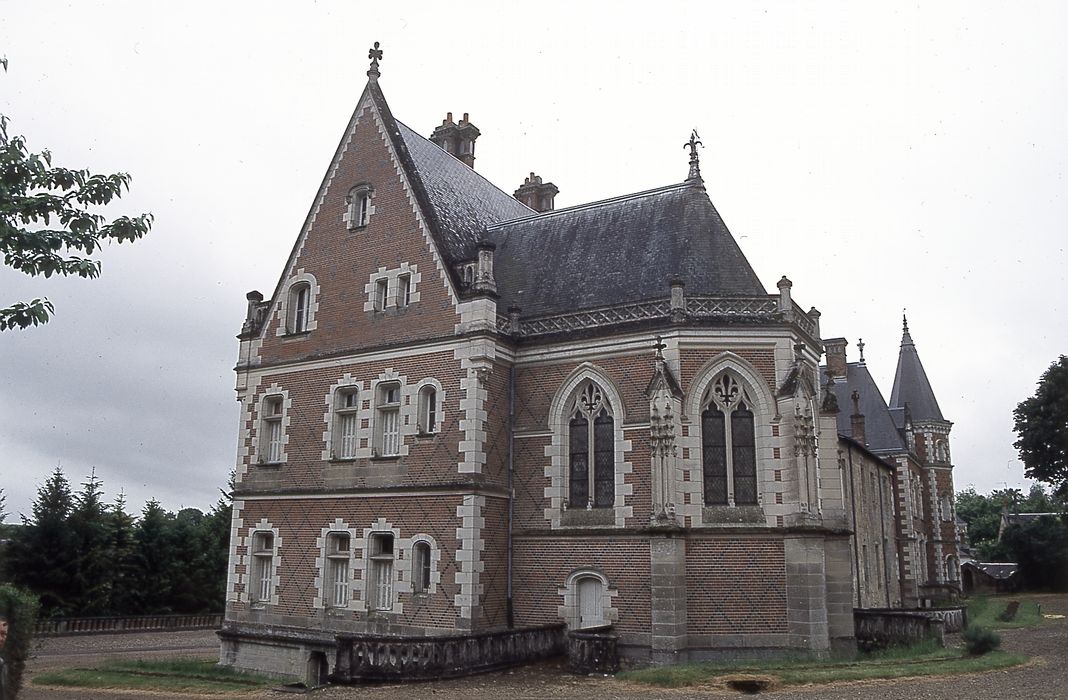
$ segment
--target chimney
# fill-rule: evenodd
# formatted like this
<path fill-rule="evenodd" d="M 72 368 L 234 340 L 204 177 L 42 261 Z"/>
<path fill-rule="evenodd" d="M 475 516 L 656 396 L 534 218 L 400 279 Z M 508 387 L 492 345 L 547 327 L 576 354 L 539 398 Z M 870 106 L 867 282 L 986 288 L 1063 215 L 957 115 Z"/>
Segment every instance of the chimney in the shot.
<path fill-rule="evenodd" d="M 263 302 L 263 294 L 256 290 L 246 293 L 246 298 L 248 303 L 246 318 L 242 328 L 242 335 L 253 333 L 257 331 L 262 323 L 266 306 Z"/>
<path fill-rule="evenodd" d="M 468 113 L 464 113 L 458 124 L 453 121 L 453 112 L 448 112 L 441 125 L 436 128 L 430 137 L 431 141 L 469 166 L 473 169 L 475 157 L 474 153 L 475 141 L 480 136 L 480 131 L 470 122 Z"/>
<path fill-rule="evenodd" d="M 833 338 L 824 340 L 826 356 L 827 368 L 829 376 L 836 378 L 843 378 L 847 376 L 847 369 L 846 348 L 848 341 L 844 338 Z"/>
<path fill-rule="evenodd" d="M 853 406 L 853 413 L 851 416 L 851 435 L 854 440 L 866 446 L 867 444 L 865 429 L 865 416 L 859 412 L 859 394 L 855 389 L 851 395 Z"/>
<path fill-rule="evenodd" d="M 493 294 L 495 295 L 497 291 L 493 269 L 493 259 L 495 247 L 493 243 L 486 241 L 480 241 L 477 246 L 478 255 L 475 279 L 473 287 L 476 292 Z"/>
<path fill-rule="evenodd" d="M 542 178 L 531 172 L 522 185 L 514 193 L 515 198 L 539 213 L 554 210 L 554 197 L 559 193 L 559 189 L 552 183 L 543 183 Z"/>

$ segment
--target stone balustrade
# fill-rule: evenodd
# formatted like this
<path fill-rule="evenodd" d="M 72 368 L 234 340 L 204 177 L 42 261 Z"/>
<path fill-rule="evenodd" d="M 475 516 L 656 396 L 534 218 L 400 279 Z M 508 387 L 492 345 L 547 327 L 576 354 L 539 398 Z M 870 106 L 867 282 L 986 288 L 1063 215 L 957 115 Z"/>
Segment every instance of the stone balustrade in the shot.
<path fill-rule="evenodd" d="M 412 637 L 359 634 L 342 634 L 337 636 L 337 653 L 335 669 L 330 680 L 336 683 L 353 683 L 372 680 L 379 681 L 424 680 L 459 676 L 503 668 L 562 654 L 564 650 L 564 624 L 466 635 L 431 637 Z"/>

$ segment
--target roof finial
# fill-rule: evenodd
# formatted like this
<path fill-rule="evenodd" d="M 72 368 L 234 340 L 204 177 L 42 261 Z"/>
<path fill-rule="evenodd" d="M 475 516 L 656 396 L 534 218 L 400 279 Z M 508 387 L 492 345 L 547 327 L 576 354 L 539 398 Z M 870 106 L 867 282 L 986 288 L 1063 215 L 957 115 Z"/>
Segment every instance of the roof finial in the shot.
<path fill-rule="evenodd" d="M 656 341 L 654 345 L 655 353 L 655 360 L 661 361 L 664 359 L 662 351 L 668 346 L 662 342 L 662 337 L 659 335 L 656 336 Z"/>
<path fill-rule="evenodd" d="M 864 350 L 865 344 L 861 338 L 859 338 L 857 345 L 859 352 L 859 364 L 865 364 L 864 354 Z"/>
<path fill-rule="evenodd" d="M 687 181 L 695 180 L 699 181 L 702 180 L 699 167 L 699 157 L 697 153 L 697 146 L 703 146 L 703 143 L 699 140 L 699 136 L 695 129 L 693 129 L 689 141 L 684 144 L 684 148 L 690 148 L 689 171 Z"/>
<path fill-rule="evenodd" d="M 383 56 L 383 51 L 379 48 L 380 44 L 378 41 L 375 41 L 373 47 L 369 51 L 368 58 L 371 59 L 370 67 L 366 75 L 372 80 L 376 80 L 380 75 L 379 68 L 378 70 L 379 62 Z"/>
<path fill-rule="evenodd" d="M 907 320 L 906 310 L 907 309 L 903 308 L 903 333 L 908 334 L 909 332 Z"/>

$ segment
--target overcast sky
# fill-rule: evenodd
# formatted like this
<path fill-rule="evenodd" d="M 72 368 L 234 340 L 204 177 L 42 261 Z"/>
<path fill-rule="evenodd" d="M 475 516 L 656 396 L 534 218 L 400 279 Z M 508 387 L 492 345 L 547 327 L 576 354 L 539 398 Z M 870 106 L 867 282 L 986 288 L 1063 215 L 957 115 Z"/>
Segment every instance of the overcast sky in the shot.
<path fill-rule="evenodd" d="M 0 51 L 11 63 L 0 79 L 0 109 L 34 149 L 51 148 L 56 164 L 133 174 L 132 189 L 109 214 L 153 212 L 156 226 L 143 242 L 104 248 L 100 280 L 35 280 L 0 269 L 0 305 L 37 296 L 50 296 L 58 313 L 44 328 L 0 334 L 0 486 L 7 491 L 9 523 L 28 511 L 36 490 L 58 464 L 76 485 L 95 467 L 110 500 L 123 488 L 134 511 L 152 496 L 169 508 L 210 506 L 235 462 L 238 413 L 232 372 L 248 289 L 270 294 L 364 83 L 369 44 L 382 42 L 381 85 L 396 117 L 427 136 L 448 112 L 467 113 L 481 130 L 476 168 L 509 193 L 533 170 L 559 186 L 558 208 L 678 182 L 688 174 L 683 143 L 696 126 L 703 142 L 702 169 L 709 194 L 768 290 L 785 273 L 800 304 L 821 309 L 823 337 L 846 336 L 851 361 L 862 336 L 868 366 L 889 398 L 905 307 L 917 347 L 952 432 L 956 485 L 984 490 L 1025 485 L 1013 445 L 1011 409 L 1031 393 L 1041 372 L 1068 348 L 1066 265 L 1068 102 L 1068 3 L 931 2 L 905 8 L 899 3 L 689 3 L 369 3 L 73 3 L 0 1 Z"/>

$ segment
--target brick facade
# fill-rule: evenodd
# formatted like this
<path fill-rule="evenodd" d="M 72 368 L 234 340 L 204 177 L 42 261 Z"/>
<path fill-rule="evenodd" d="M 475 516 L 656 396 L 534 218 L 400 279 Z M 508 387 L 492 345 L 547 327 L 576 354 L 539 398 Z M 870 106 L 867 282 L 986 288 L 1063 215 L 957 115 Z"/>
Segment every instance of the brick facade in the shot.
<path fill-rule="evenodd" d="M 854 584 L 849 514 L 860 491 L 868 509 L 880 498 L 892 510 L 889 480 L 872 493 L 843 484 L 833 416 L 821 407 L 818 312 L 805 313 L 792 302 L 788 280 L 777 295 L 705 300 L 688 316 L 680 285 L 663 284 L 665 316 L 620 316 L 602 311 L 579 332 L 528 332 L 498 304 L 492 245 L 479 244 L 477 259 L 455 260 L 460 243 L 442 233 L 449 218 L 412 153 L 428 146 L 400 133 L 372 74 L 270 300 L 252 293 L 237 365 L 237 393 L 242 406 L 223 662 L 275 672 L 330 650 L 336 633 L 419 635 L 467 634 L 560 622 L 572 627 L 612 623 L 628 656 L 658 662 L 803 650 L 818 653 L 851 643 Z M 366 221 L 349 210 L 352 193 L 371 196 Z M 714 438 L 716 415 L 722 417 L 728 449 Z M 723 455 L 726 471 L 715 471 L 708 455 Z M 303 287 L 310 293 L 307 309 L 293 292 Z"/>

